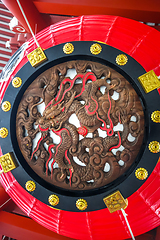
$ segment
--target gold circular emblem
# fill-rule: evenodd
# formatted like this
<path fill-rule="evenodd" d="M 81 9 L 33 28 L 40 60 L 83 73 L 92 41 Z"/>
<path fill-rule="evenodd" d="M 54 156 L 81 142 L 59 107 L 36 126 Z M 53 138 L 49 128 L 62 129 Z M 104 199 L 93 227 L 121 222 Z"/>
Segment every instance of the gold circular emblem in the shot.
<path fill-rule="evenodd" d="M 135 175 L 139 180 L 143 180 L 147 178 L 148 174 L 148 171 L 146 169 L 142 168 L 138 168 L 135 173 Z"/>
<path fill-rule="evenodd" d="M 2 138 L 6 138 L 8 135 L 8 131 L 5 127 L 1 127 L 3 128 L 0 128 L 0 137 Z"/>
<path fill-rule="evenodd" d="M 29 180 L 29 181 L 26 182 L 25 186 L 26 190 L 28 190 L 30 192 L 34 191 L 36 189 L 36 185 L 34 181 Z"/>
<path fill-rule="evenodd" d="M 56 206 L 59 202 L 59 197 L 56 195 L 50 195 L 48 199 L 49 203 L 53 206 Z"/>
<path fill-rule="evenodd" d="M 63 47 L 63 52 L 67 54 L 71 54 L 74 50 L 74 47 L 72 43 L 66 43 Z"/>
<path fill-rule="evenodd" d="M 86 209 L 87 207 L 87 201 L 83 199 L 78 199 L 76 202 L 76 207 L 80 210 L 82 211 Z"/>
<path fill-rule="evenodd" d="M 96 43 L 94 45 L 93 43 L 91 47 L 90 48 L 90 52 L 95 55 L 98 55 L 102 50 L 102 48 L 100 44 Z"/>
<path fill-rule="evenodd" d="M 151 118 L 153 122 L 160 123 L 160 111 L 155 111 L 151 114 Z"/>
<path fill-rule="evenodd" d="M 150 151 L 153 153 L 158 153 L 160 150 L 160 143 L 156 141 L 151 141 L 153 142 L 150 142 L 149 146 L 148 146 Z"/>
<path fill-rule="evenodd" d="M 22 79 L 18 77 L 15 77 L 12 81 L 12 83 L 13 87 L 17 88 L 21 86 L 22 82 Z"/>
<path fill-rule="evenodd" d="M 2 109 L 4 112 L 8 112 L 11 108 L 11 103 L 8 101 L 4 101 L 2 104 Z"/>
<path fill-rule="evenodd" d="M 123 54 L 119 54 L 116 58 L 116 63 L 119 65 L 125 65 L 128 61 L 128 60 L 127 56 Z"/>

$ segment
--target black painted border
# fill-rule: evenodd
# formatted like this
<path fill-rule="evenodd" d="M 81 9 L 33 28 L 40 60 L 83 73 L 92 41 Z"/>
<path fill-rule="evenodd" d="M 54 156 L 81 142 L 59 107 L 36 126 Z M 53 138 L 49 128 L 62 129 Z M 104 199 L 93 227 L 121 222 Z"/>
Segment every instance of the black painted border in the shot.
<path fill-rule="evenodd" d="M 158 160 L 159 154 L 154 154 L 149 151 L 148 146 L 151 141 L 160 141 L 160 124 L 153 123 L 150 116 L 152 112 L 160 109 L 158 102 L 160 97 L 156 89 L 155 90 L 147 94 L 144 91 L 137 78 L 146 73 L 145 69 L 134 59 L 127 54 L 117 49 L 103 43 L 99 43 L 102 47 L 101 53 L 97 55 L 93 55 L 90 51 L 90 46 L 96 42 L 88 41 L 81 41 L 77 42 L 72 42 L 74 49 L 73 53 L 68 55 L 63 52 L 64 43 L 45 50 L 48 60 L 36 68 L 33 68 L 28 61 L 17 73 L 14 77 L 20 77 L 22 80 L 22 85 L 16 89 L 10 84 L 5 94 L 3 101 L 10 101 L 12 107 L 9 112 L 4 112 L 0 109 L 0 127 L 6 127 L 9 131 L 7 138 L 1 140 L 1 144 L 3 155 L 9 152 L 13 152 L 20 166 L 11 172 L 25 190 L 25 184 L 28 180 L 32 180 L 36 182 L 36 190 L 31 193 L 34 197 L 48 205 L 48 197 L 52 194 L 57 194 L 60 200 L 59 203 L 55 208 L 74 212 L 79 211 L 76 207 L 76 202 L 79 198 L 83 198 L 87 201 L 88 205 L 87 209 L 84 211 L 93 211 L 105 208 L 106 207 L 103 201 L 103 198 L 118 190 L 120 191 L 124 198 L 127 198 L 135 192 L 146 180 L 138 180 L 135 176 L 135 172 L 137 168 L 142 167 L 146 169 L 150 175 L 154 168 Z M 36 77 L 49 68 L 66 61 L 76 60 L 78 59 L 96 61 L 113 68 L 124 76 L 132 85 L 141 99 L 145 116 L 145 135 L 142 147 L 135 161 L 126 173 L 124 174 L 118 179 L 112 183 L 98 189 L 86 191 L 67 191 L 54 186 L 46 182 L 34 173 L 32 169 L 28 166 L 21 153 L 18 146 L 16 137 L 15 126 L 16 114 L 19 102 L 26 89 Z M 128 58 L 127 64 L 123 66 L 117 65 L 115 60 L 118 54 L 125 54 Z"/>

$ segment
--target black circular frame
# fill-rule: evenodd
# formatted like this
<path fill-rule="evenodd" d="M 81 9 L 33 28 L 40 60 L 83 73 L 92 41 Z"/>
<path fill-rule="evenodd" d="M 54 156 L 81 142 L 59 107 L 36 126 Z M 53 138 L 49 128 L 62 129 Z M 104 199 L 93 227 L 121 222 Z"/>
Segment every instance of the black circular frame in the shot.
<path fill-rule="evenodd" d="M 159 101 L 160 97 L 157 90 L 151 92 L 146 94 L 138 80 L 138 77 L 146 73 L 145 69 L 134 59 L 127 54 L 106 44 L 100 43 L 102 50 L 98 55 L 91 54 L 90 49 L 91 45 L 95 43 L 91 41 L 79 41 L 71 43 L 74 45 L 74 51 L 70 54 L 64 54 L 63 49 L 64 43 L 50 48 L 44 51 L 48 60 L 34 69 L 28 61 L 17 73 L 14 77 L 20 77 L 22 80 L 22 85 L 18 88 L 14 88 L 11 82 L 6 92 L 3 101 L 10 101 L 12 107 L 9 112 L 4 112 L 0 109 L 0 127 L 4 127 L 8 129 L 9 133 L 7 137 L 1 141 L 1 145 L 3 154 L 10 152 L 14 154 L 19 166 L 12 171 L 12 173 L 21 186 L 25 189 L 25 183 L 29 180 L 36 182 L 36 189 L 31 194 L 36 198 L 48 205 L 48 197 L 53 194 L 56 194 L 60 200 L 58 204 L 55 208 L 63 210 L 76 212 L 79 211 L 76 206 L 76 202 L 79 198 L 83 198 L 87 201 L 88 207 L 85 211 L 93 211 L 102 209 L 106 207 L 102 199 L 118 190 L 120 191 L 124 198 L 127 198 L 135 192 L 146 180 L 138 180 L 135 175 L 136 168 L 145 168 L 148 172 L 148 176 L 151 174 L 158 160 L 158 154 L 150 152 L 148 146 L 151 141 L 160 141 L 160 124 L 154 123 L 151 119 L 151 115 L 153 111 L 160 110 Z M 55 186 L 47 182 L 38 176 L 30 167 L 25 160 L 18 146 L 16 135 L 16 115 L 19 104 L 24 93 L 28 87 L 41 73 L 55 65 L 72 60 L 87 60 L 101 63 L 114 69 L 125 77 L 133 87 L 137 93 L 141 101 L 143 107 L 145 119 L 145 131 L 143 143 L 137 157 L 129 169 L 121 176 L 110 184 L 97 189 L 81 191 L 70 191 Z M 120 54 L 124 54 L 127 56 L 128 60 L 127 64 L 123 65 L 118 65 L 116 62 L 116 57 Z"/>

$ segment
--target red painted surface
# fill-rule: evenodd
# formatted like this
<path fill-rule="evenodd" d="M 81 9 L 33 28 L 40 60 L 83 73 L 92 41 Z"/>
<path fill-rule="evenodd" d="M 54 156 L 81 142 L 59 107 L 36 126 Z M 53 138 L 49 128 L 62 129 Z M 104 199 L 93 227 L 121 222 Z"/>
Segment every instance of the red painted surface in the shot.
<path fill-rule="evenodd" d="M 17 25 L 16 23 L 14 27 L 12 27 L 12 31 L 16 33 L 27 33 L 27 32 L 20 22 L 18 20 Z M 23 34 L 20 34 L 20 37 L 22 35 L 23 37 Z"/>
<path fill-rule="evenodd" d="M 33 33 L 41 31 L 43 29 L 48 26 L 45 22 L 37 9 L 34 4 L 32 0 L 19 0 L 20 3 L 26 15 L 33 32 Z M 20 22 L 28 32 L 30 32 L 25 20 L 21 12 L 16 0 L 2 0 L 2 1 L 6 6 L 12 13 Z"/>
<path fill-rule="evenodd" d="M 36 36 L 42 48 L 46 49 L 57 44 L 72 41 L 95 40 L 104 42 L 127 53 L 137 60 L 147 71 L 154 70 L 157 75 L 160 76 L 160 54 L 159 41 L 160 33 L 149 27 L 132 20 L 111 16 L 84 16 L 77 18 L 73 18 L 63 22 L 60 22 L 45 29 Z M 85 213 L 83 212 L 77 213 L 58 210 L 53 209 L 37 200 L 28 193 L 20 186 L 11 173 L 6 174 L 2 174 L 0 178 L 3 185 L 7 192 L 21 209 L 30 217 L 47 228 L 57 233 L 71 237 L 85 240 L 94 239 L 92 240 L 107 239 L 125 239 L 130 237 L 126 224 L 120 211 L 110 214 L 107 208 L 99 211 Z M 160 225 L 160 203 L 159 199 L 160 193 L 160 163 L 158 163 L 151 175 L 148 179 L 138 191 L 128 198 L 128 206 L 126 210 L 131 227 L 135 236 L 143 233 Z M 27 60 L 26 55 L 13 73 L 7 83 L 1 84 L 2 90 L 0 94 L 2 98 L 8 84 L 12 79 L 14 75 L 18 70 Z M 31 38 L 26 54 L 32 51 L 36 46 Z M 157 162 L 159 156 L 157 154 Z"/>
<path fill-rule="evenodd" d="M 1 211 L 0 214 L 0 236 L 3 235 L 8 236 L 14 239 L 21 240 L 30 240 L 28 239 L 35 240 L 68 240 L 71 239 L 57 234 L 43 227 L 31 219 L 26 217 L 20 216 L 16 214 L 10 213 L 3 211 Z"/>
<path fill-rule="evenodd" d="M 124 0 L 107 0 L 109 1 L 103 0 L 100 1 L 96 0 L 83 0 L 79 1 L 75 0 L 33 0 L 33 1 L 39 12 L 44 13 L 51 14 L 66 15 L 75 16 L 95 14 L 99 14 L 116 15 L 133 19 L 138 21 L 159 23 L 160 21 L 159 15 L 160 13 L 160 1 L 140 0 L 142 1 L 136 0 L 132 1 Z"/>
<path fill-rule="evenodd" d="M 3 15 L 0 16 L 0 21 L 6 22 L 9 23 L 10 21 L 10 19 L 8 19 Z"/>
<path fill-rule="evenodd" d="M 159 14 L 160 16 L 160 1 L 152 2 L 149 0 L 140 0 L 142 1 L 136 0 L 132 1 L 122 0 L 123 1 L 115 0 L 110 1 L 100 0 L 102 1 L 94 0 L 84 0 L 80 1 L 74 0 L 30 0 L 26 1 L 24 0 L 20 0 L 20 2 L 31 25 L 33 32 L 35 32 L 35 26 L 37 25 L 37 32 L 50 25 L 62 20 L 66 19 L 67 17 L 85 15 L 106 15 L 104 14 L 111 15 L 116 15 L 124 17 L 133 19 L 138 21 L 156 23 L 155 28 L 160 30 L 160 26 L 158 24 L 160 21 Z M 17 4 L 16 0 L 2 0 L 7 7 L 20 22 L 27 31 L 30 32 L 22 14 Z"/>
<path fill-rule="evenodd" d="M 0 41 L 1 41 L 0 46 L 0 72 L 1 72 L 3 67 L 5 66 L 11 55 L 11 51 L 7 49 L 6 49 L 5 45 L 8 40 L 15 35 L 14 34 L 14 33 L 9 30 L 9 23 L 11 19 L 13 16 L 4 5 L 0 2 L 0 36 L 1 34 Z"/>
<path fill-rule="evenodd" d="M 9 203 L 10 199 L 9 201 L 10 198 L 8 194 L 6 192 L 2 186 L 1 184 L 0 187 L 0 211 L 2 211 L 6 206 L 4 205 L 8 203 L 9 205 Z"/>
<path fill-rule="evenodd" d="M 10 12 L 6 11 L 5 10 L 5 15 L 9 17 L 13 16 L 12 15 Z M 3 16 L 4 12 L 1 8 L 0 10 L 0 14 L 2 14 Z M 0 4 L 0 8 L 2 5 L 3 4 Z M 6 7 L 6 9 L 7 9 L 7 8 Z"/>
<path fill-rule="evenodd" d="M 159 240 L 160 238 L 160 227 L 158 227 L 157 230 L 155 240 Z"/>

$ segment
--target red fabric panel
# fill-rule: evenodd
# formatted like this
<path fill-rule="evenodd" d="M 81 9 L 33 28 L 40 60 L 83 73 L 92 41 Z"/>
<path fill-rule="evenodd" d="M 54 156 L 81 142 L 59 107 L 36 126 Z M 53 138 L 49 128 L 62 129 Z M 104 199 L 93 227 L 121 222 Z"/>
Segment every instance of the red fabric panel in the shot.
<path fill-rule="evenodd" d="M 95 40 L 104 42 L 129 54 L 133 57 L 148 71 L 153 69 L 157 75 L 160 75 L 160 54 L 159 41 L 160 33 L 157 31 L 143 24 L 125 18 L 110 16 L 84 16 L 76 18 L 72 18 L 66 21 L 60 22 L 45 29 L 38 34 L 37 38 L 42 48 L 46 49 L 57 44 L 72 41 Z M 107 209 L 86 213 L 82 212 L 78 213 L 62 211 L 53 209 L 37 200 L 24 190 L 13 177 L 11 173 L 2 174 L 0 178 L 3 185 L 7 192 L 21 209 L 29 216 L 47 228 L 58 233 L 75 239 L 92 240 L 125 239 L 130 237 L 126 224 L 122 215 L 121 210 L 111 214 Z M 141 188 L 130 197 L 128 199 L 128 206 L 126 211 L 134 236 L 139 235 L 156 227 L 160 224 L 160 163 L 158 163 L 151 175 Z M 1 99 L 2 99 L 7 86 L 15 74 L 27 60 L 26 55 L 36 47 L 32 38 L 29 42 L 29 46 L 24 55 L 23 59 L 7 82 L 0 85 L 2 90 L 0 94 Z M 158 153 L 157 160 L 158 162 Z"/>

